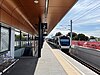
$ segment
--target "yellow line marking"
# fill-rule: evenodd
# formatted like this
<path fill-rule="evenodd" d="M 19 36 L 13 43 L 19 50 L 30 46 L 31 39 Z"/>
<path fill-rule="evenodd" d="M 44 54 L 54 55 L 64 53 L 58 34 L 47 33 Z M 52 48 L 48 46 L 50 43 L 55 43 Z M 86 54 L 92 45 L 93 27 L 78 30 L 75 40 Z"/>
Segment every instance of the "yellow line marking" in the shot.
<path fill-rule="evenodd" d="M 79 72 L 82 74 L 80 75 L 85 75 L 82 71 L 77 68 L 77 67 L 64 57 L 65 56 L 60 53 L 63 58 L 70 64 Z"/>
<path fill-rule="evenodd" d="M 62 66 L 65 71 L 68 75 L 81 75 L 80 72 L 79 72 L 69 63 L 62 57 L 60 53 L 57 53 L 59 52 L 55 49 L 53 49 L 47 44 L 50 49 L 53 53 Z"/>

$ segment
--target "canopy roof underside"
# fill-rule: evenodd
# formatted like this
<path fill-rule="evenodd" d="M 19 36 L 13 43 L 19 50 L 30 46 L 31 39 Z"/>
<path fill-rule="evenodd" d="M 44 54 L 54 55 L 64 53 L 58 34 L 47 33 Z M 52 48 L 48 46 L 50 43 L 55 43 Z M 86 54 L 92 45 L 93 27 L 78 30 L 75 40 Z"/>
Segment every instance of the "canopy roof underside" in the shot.
<path fill-rule="evenodd" d="M 40 3 L 36 4 L 35 5 L 34 0 L 0 0 L 0 22 L 3 22 L 8 24 L 19 29 L 33 34 L 36 33 L 37 33 L 38 29 L 39 20 L 40 18 L 43 22 L 44 21 L 46 20 L 48 24 L 48 32 L 50 32 L 55 26 L 63 17 L 71 8 L 76 2 L 78 0 L 47 0 L 49 1 L 48 4 L 48 9 L 46 19 L 45 18 L 46 4 L 45 6 L 46 1 L 45 3 L 46 0 L 38 0 L 39 2 Z"/>

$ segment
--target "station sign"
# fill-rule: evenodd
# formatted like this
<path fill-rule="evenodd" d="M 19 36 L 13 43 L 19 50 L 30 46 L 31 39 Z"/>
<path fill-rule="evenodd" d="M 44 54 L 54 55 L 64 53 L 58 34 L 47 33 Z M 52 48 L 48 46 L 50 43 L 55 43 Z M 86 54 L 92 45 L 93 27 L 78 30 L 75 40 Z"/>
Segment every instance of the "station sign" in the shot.
<path fill-rule="evenodd" d="M 47 29 L 47 23 L 41 23 L 41 25 L 43 29 Z"/>

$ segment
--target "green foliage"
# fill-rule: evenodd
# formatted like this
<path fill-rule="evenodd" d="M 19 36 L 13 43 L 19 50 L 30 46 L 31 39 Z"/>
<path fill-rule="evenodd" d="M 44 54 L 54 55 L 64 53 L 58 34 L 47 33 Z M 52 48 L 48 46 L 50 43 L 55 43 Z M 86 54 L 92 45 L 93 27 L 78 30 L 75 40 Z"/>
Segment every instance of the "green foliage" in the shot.
<path fill-rule="evenodd" d="M 72 33 L 72 37 L 78 36 L 77 35 L 77 33 L 73 32 Z M 70 36 L 70 32 L 66 35 L 69 36 Z"/>
<path fill-rule="evenodd" d="M 77 37 L 78 35 L 78 40 L 83 41 L 85 41 L 85 35 L 83 34 L 78 34 Z"/>
<path fill-rule="evenodd" d="M 20 35 L 15 35 L 15 39 L 16 41 L 20 40 Z M 21 36 L 21 40 L 26 40 L 28 39 L 24 36 Z"/>
<path fill-rule="evenodd" d="M 58 32 L 54 35 L 57 36 L 61 36 L 63 34 L 60 32 Z"/>
<path fill-rule="evenodd" d="M 84 35 L 85 34 L 78 34 L 74 32 L 72 32 L 72 40 L 77 40 L 84 41 L 88 41 L 89 39 L 89 37 Z M 70 32 L 66 35 L 69 36 L 70 36 Z"/>
<path fill-rule="evenodd" d="M 20 40 L 20 35 L 15 35 L 15 40 Z"/>
<path fill-rule="evenodd" d="M 90 39 L 97 39 L 93 36 L 90 36 Z"/>
<path fill-rule="evenodd" d="M 78 39 L 77 38 L 77 33 L 73 32 L 72 33 L 72 40 Z M 70 32 L 66 35 L 69 36 L 70 36 Z"/>
<path fill-rule="evenodd" d="M 78 40 L 78 36 L 76 36 L 71 39 L 73 40 Z"/>
<path fill-rule="evenodd" d="M 100 38 L 98 38 L 98 41 L 100 41 Z"/>
<path fill-rule="evenodd" d="M 90 38 L 88 36 L 84 36 L 86 35 L 81 33 L 82 34 L 78 34 L 74 32 L 72 32 L 72 40 L 77 40 L 84 41 L 88 41 L 90 39 L 96 39 L 94 36 L 90 36 Z M 63 34 L 60 32 L 59 32 L 55 34 L 55 36 L 59 36 Z M 70 36 L 70 32 L 66 35 L 69 36 Z M 100 41 L 100 37 L 98 40 Z"/>
<path fill-rule="evenodd" d="M 88 41 L 89 39 L 89 37 L 87 36 L 85 36 L 85 41 Z"/>

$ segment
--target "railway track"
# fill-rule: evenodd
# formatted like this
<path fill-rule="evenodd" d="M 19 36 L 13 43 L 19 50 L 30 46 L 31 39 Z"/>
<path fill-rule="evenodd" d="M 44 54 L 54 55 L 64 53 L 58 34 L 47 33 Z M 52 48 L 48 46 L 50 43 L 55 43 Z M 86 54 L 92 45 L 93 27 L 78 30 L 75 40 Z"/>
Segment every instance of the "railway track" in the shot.
<path fill-rule="evenodd" d="M 95 72 L 100 75 L 100 70 L 97 68 L 93 66 L 81 59 L 68 53 L 65 53 L 76 60 L 82 64 Z"/>
<path fill-rule="evenodd" d="M 75 56 L 70 54 L 71 53 L 66 53 L 64 50 L 64 54 L 65 53 L 69 56 L 76 60 L 82 64 L 95 72 L 99 75 L 100 75 L 100 70 L 97 68 L 93 66 L 81 59 Z M 54 50 L 55 46 L 51 45 L 53 44 L 48 43 Z"/>

